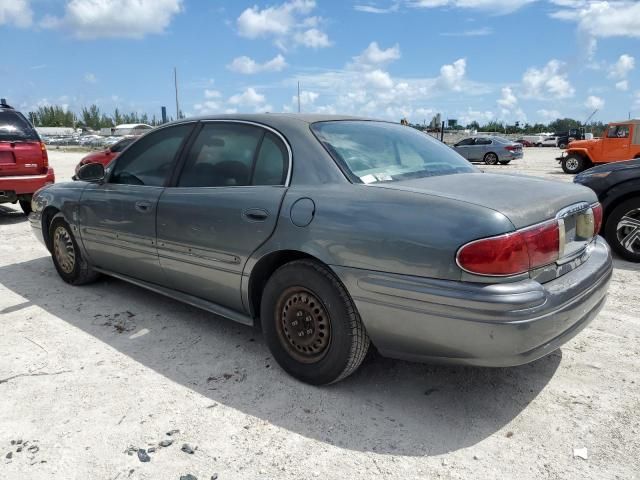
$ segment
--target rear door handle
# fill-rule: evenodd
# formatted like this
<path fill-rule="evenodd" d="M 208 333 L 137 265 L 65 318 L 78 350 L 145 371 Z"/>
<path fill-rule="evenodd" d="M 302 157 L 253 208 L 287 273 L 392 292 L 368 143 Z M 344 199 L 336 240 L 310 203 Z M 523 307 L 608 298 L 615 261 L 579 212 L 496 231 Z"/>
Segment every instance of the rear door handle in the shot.
<path fill-rule="evenodd" d="M 248 220 L 254 222 L 261 222 L 266 220 L 269 216 L 269 212 L 266 210 L 258 208 L 251 208 L 243 211 L 243 216 Z"/>
<path fill-rule="evenodd" d="M 139 201 L 135 203 L 135 209 L 140 212 L 143 213 L 148 213 L 151 209 L 151 203 L 143 201 Z"/>

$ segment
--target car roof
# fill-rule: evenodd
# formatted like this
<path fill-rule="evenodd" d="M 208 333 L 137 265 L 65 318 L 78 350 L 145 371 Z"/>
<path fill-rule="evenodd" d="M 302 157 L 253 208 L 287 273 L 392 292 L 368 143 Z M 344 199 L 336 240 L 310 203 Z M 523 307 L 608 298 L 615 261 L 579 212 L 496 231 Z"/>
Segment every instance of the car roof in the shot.
<path fill-rule="evenodd" d="M 640 119 L 629 119 L 631 120 L 626 120 L 620 121 L 610 122 L 610 125 L 629 124 L 640 125 Z"/>
<path fill-rule="evenodd" d="M 263 113 L 259 114 L 228 114 L 197 116 L 175 122 L 174 123 L 189 121 L 226 120 L 247 121 L 252 122 L 270 124 L 274 119 L 281 123 L 288 123 L 286 122 L 296 123 L 300 122 L 309 124 L 318 122 L 329 121 L 359 120 L 362 121 L 385 121 L 372 118 L 342 115 L 309 114 L 289 113 Z"/>

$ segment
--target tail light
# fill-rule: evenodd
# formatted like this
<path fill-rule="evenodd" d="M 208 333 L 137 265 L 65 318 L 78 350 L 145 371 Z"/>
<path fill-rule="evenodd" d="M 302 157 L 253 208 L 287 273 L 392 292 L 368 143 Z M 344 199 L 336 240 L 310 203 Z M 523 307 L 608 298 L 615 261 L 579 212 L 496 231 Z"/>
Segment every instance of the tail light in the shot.
<path fill-rule="evenodd" d="M 40 142 L 40 146 L 41 150 L 43 163 L 42 168 L 43 166 L 43 171 L 47 172 L 46 171 L 49 165 L 48 160 L 48 154 L 46 148 L 46 146 L 44 142 Z"/>
<path fill-rule="evenodd" d="M 517 145 L 507 145 L 509 146 L 505 146 L 505 149 L 509 151 L 513 151 L 520 150 L 521 148 L 521 146 Z"/>
<path fill-rule="evenodd" d="M 592 209 L 594 220 L 594 230 L 593 234 L 594 236 L 598 235 L 600 231 L 602 226 L 603 216 L 603 209 L 601 203 L 596 203 L 592 205 Z"/>
<path fill-rule="evenodd" d="M 561 236 L 560 225 L 556 219 L 545 223 L 507 234 L 474 241 L 462 246 L 457 254 L 457 263 L 464 270 L 473 274 L 497 276 L 506 276 L 520 274 L 556 261 L 560 257 L 561 245 Z"/>

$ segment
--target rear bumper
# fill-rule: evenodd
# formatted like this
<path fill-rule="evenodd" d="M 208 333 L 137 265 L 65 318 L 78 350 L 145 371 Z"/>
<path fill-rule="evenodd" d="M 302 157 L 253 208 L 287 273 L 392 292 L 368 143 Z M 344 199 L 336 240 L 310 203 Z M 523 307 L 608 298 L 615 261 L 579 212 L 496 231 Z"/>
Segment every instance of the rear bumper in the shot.
<path fill-rule="evenodd" d="M 599 236 L 594 245 L 590 258 L 581 266 L 557 279 L 544 284 L 531 280 L 502 284 L 484 284 L 437 280 L 338 267 L 334 269 L 352 295 L 372 342 L 383 355 L 406 360 L 502 367 L 528 363 L 552 352 L 581 331 L 597 314 L 604 304 L 612 271 L 612 261 L 609 248 Z"/>
<path fill-rule="evenodd" d="M 0 202 L 16 202 L 18 195 L 30 195 L 39 189 L 48 184 L 55 182 L 55 176 L 53 168 L 48 167 L 47 173 L 38 175 L 10 176 L 0 177 Z"/>

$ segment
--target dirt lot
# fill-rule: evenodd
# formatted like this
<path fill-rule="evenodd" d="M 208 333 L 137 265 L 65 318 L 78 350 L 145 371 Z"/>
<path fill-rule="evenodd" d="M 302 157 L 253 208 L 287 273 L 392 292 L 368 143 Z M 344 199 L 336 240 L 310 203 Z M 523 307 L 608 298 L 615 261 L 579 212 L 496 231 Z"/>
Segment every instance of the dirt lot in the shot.
<path fill-rule="evenodd" d="M 178 479 L 187 473 L 208 480 L 216 473 L 220 479 L 456 478 L 581 479 L 640 478 L 640 267 L 617 259 L 608 305 L 590 327 L 556 353 L 527 366 L 505 369 L 477 369 L 420 365 L 372 357 L 354 375 L 336 386 L 316 388 L 301 384 L 284 374 L 273 361 L 258 332 L 111 278 L 79 289 L 64 284 L 58 277 L 44 248 L 32 238 L 25 218 L 13 207 L 0 206 L 0 387 L 0 477 L 16 479 Z M 491 170 L 543 176 L 556 181 L 569 181 L 553 159 L 556 149 L 526 149 L 524 160 Z M 81 154 L 51 150 L 50 157 L 60 180 L 69 178 Z M 131 447 L 150 449 L 150 462 L 141 462 Z M 574 458 L 575 448 L 587 448 L 588 459 Z M 185 442 L 195 450 L 191 455 L 180 450 Z M 161 440 L 174 440 L 170 446 L 158 447 Z"/>

